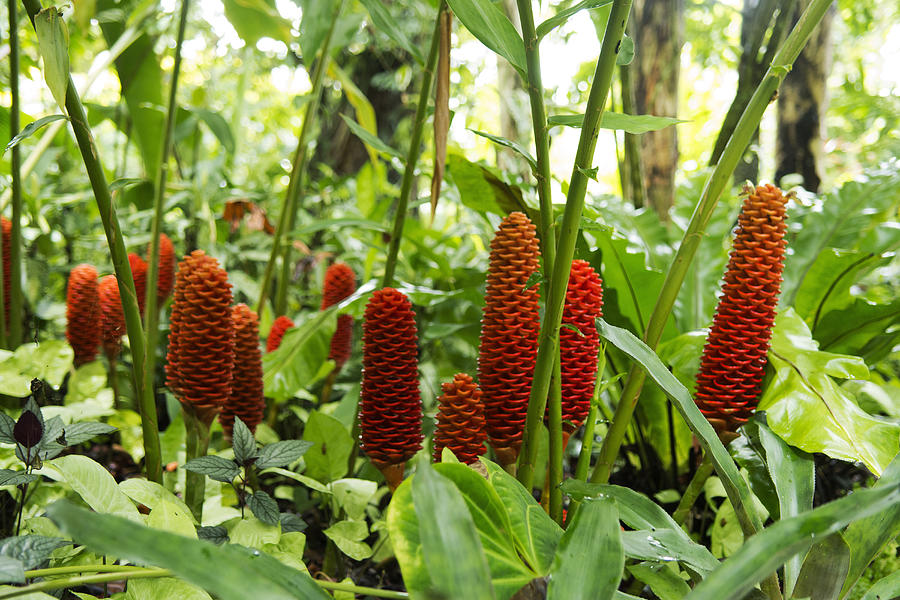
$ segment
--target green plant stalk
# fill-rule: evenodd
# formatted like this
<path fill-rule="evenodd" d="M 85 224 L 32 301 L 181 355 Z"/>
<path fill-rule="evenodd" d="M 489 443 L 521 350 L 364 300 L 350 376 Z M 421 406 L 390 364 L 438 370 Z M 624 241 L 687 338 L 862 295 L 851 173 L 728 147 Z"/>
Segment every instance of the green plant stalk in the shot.
<path fill-rule="evenodd" d="M 206 455 L 209 443 L 209 427 L 198 418 L 190 407 L 183 405 L 182 410 L 186 432 L 185 444 L 186 448 L 186 462 Z M 192 471 L 185 470 L 185 484 L 184 497 L 185 503 L 191 511 L 198 523 L 202 523 L 202 511 L 205 494 L 206 475 Z"/>
<path fill-rule="evenodd" d="M 318 112 L 322 97 L 324 77 L 330 58 L 331 40 L 345 0 L 341 0 L 333 14 L 330 26 L 323 42 L 318 62 L 313 72 L 313 85 L 312 96 L 304 115 L 298 142 L 298 149 L 292 169 L 292 181 L 288 188 L 286 207 L 285 231 L 288 233 L 294 230 L 300 196 L 304 188 L 308 150 L 307 137 Z M 291 279 L 291 260 L 292 244 L 286 243 L 283 248 L 281 277 L 277 281 L 275 301 L 275 314 L 281 315 L 286 313 L 288 284 Z"/>
<path fill-rule="evenodd" d="M 830 4 L 830 0 L 813 0 L 806 9 L 778 52 L 762 81 L 757 88 L 739 121 L 703 191 L 671 265 L 646 329 L 643 340 L 652 350 L 657 347 L 676 298 L 701 241 L 703 233 L 724 190 L 729 183 L 732 174 L 754 134 L 765 111 L 781 83 Z M 591 477 L 591 482 L 608 483 L 612 466 L 621 446 L 625 432 L 633 414 L 646 375 L 636 363 L 631 368 L 611 425 L 601 447 L 599 458 Z"/>
<path fill-rule="evenodd" d="M 694 475 L 686 490 L 682 496 L 676 509 L 673 513 L 673 518 L 677 524 L 682 525 L 686 519 L 697 499 L 704 488 L 705 483 L 712 474 L 714 469 L 712 461 L 709 455 L 706 455 Z"/>
<path fill-rule="evenodd" d="M 132 567 L 131 569 L 122 571 L 98 573 L 89 575 L 81 575 L 73 577 L 43 581 L 19 588 L 15 588 L 0 594 L 0 599 L 12 598 L 35 593 L 67 588 L 93 583 L 103 583 L 113 581 L 167 577 L 173 574 L 167 569 Z"/>
<path fill-rule="evenodd" d="M 150 481 L 162 483 L 157 415 L 153 390 L 144 386 L 144 374 L 146 346 L 133 278 L 123 238 L 97 149 L 85 112 L 72 78 L 69 73 L 65 105 L 99 210 L 119 287 L 133 362 L 135 389 L 141 411 L 146 470 Z M 33 25 L 35 17 L 42 8 L 40 0 L 22 0 Z"/>
<path fill-rule="evenodd" d="M 589 412 L 584 426 L 582 446 L 574 475 L 575 479 L 586 481 L 588 474 L 594 439 L 594 433 L 599 413 L 600 393 L 602 385 L 602 381 L 606 365 L 606 359 L 605 344 L 602 344 L 599 350 L 599 355 L 602 360 L 598 365 L 596 379 Z"/>
<path fill-rule="evenodd" d="M 414 179 L 416 165 L 420 152 L 420 146 L 436 66 L 440 34 L 441 13 L 447 9 L 446 0 L 442 0 L 438 9 L 428 55 L 424 67 L 421 86 L 402 178 L 400 194 L 397 204 L 383 278 L 381 284 L 382 288 L 393 286 L 394 275 L 408 207 L 409 197 Z"/>
<path fill-rule="evenodd" d="M 0 325 L 5 328 L 3 342 L 5 347 L 16 348 L 22 341 L 23 293 L 21 284 L 22 274 L 22 260 L 21 256 L 22 238 L 21 229 L 22 207 L 21 180 L 21 147 L 17 145 L 11 149 L 11 181 L 12 205 L 10 241 L 10 281 L 4 281 L 2 286 L 9 286 L 11 306 L 3 308 L 9 311 L 10 316 L 8 329 L 5 322 Z M 16 137 L 20 130 L 19 61 L 19 45 L 17 23 L 17 3 L 11 0 L 9 4 L 10 90 L 11 97 L 10 118 L 10 138 Z"/>
<path fill-rule="evenodd" d="M 529 491 L 532 487 L 537 451 L 537 439 L 544 413 L 555 362 L 559 354 L 559 333 L 566 290 L 587 187 L 588 175 L 600 129 L 599 125 L 609 92 L 618 52 L 631 6 L 631 0 L 614 0 L 605 32 L 584 117 L 583 124 L 566 200 L 566 204 L 552 271 L 554 275 L 550 288 L 540 335 L 540 339 L 518 469 L 518 479 Z"/>
<path fill-rule="evenodd" d="M 112 573 L 132 571 L 138 568 L 133 565 L 98 564 L 94 565 L 71 565 L 59 567 L 55 567 L 25 571 L 25 575 L 26 579 L 53 577 L 63 575 L 77 573 Z"/>
<path fill-rule="evenodd" d="M 145 355 L 144 388 L 150 390 L 155 399 L 155 366 L 159 332 L 159 313 L 157 305 L 157 286 L 159 270 L 159 239 L 164 206 L 165 190 L 168 173 L 168 159 L 172 149 L 177 108 L 177 89 L 182 59 L 181 54 L 191 0 L 182 0 L 168 103 L 164 135 L 160 152 L 159 168 L 156 175 L 155 190 L 154 213 L 151 226 L 151 236 L 147 274 L 144 322 L 147 351 Z M 158 455 L 153 464 L 154 469 L 158 468 L 161 477 L 161 461 Z M 148 475 L 151 468 L 151 462 L 147 461 Z"/>

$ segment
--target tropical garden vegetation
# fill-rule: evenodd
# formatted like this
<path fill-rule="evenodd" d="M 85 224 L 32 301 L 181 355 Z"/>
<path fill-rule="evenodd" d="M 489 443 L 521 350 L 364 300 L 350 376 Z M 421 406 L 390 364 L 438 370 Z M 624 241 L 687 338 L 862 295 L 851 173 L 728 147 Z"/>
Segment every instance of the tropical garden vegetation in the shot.
<path fill-rule="evenodd" d="M 788 599 L 900 598 L 900 225 L 896 44 L 897 2 L 646 0 L 332 0 L 79 1 L 57 6 L 10 0 L 0 48 L 4 60 L 0 197 L 0 598 L 265 599 L 313 598 Z"/>

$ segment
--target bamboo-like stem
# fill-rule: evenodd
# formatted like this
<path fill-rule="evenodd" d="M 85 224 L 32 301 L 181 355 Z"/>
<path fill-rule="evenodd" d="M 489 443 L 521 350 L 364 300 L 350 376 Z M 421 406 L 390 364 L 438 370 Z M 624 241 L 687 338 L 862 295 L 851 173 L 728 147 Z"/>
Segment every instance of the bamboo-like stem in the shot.
<path fill-rule="evenodd" d="M 549 495 L 549 516 L 558 523 L 562 525 L 562 492 L 560 486 L 563 479 L 563 465 L 564 451 L 562 426 L 561 385 L 561 368 L 559 352 L 557 354 L 553 367 L 548 404 L 548 427 L 549 431 L 548 474 L 547 488 Z"/>
<path fill-rule="evenodd" d="M 714 469 L 712 461 L 709 455 L 707 454 L 698 468 L 681 498 L 677 507 L 672 516 L 676 523 L 682 525 L 686 519 L 697 499 L 704 488 L 705 483 L 712 474 Z"/>
<path fill-rule="evenodd" d="M 10 315 L 8 327 L 6 327 L 5 319 L 1 319 L 3 345 L 13 350 L 22 342 L 23 293 L 21 284 L 22 274 L 21 248 L 22 244 L 21 224 L 22 212 L 21 176 L 21 150 L 18 144 L 11 149 L 11 182 L 12 204 L 10 242 L 10 281 L 4 281 L 0 287 L 8 286 L 10 293 L 10 306 L 1 308 L 0 316 L 8 309 Z M 9 3 L 10 91 L 11 96 L 10 119 L 10 139 L 14 138 L 20 131 L 19 59 L 19 52 L 17 3 L 12 0 Z M 0 303 L 5 300 L 0 296 Z"/>
<path fill-rule="evenodd" d="M 151 391 L 155 402 L 155 366 L 159 332 L 158 328 L 159 314 L 157 303 L 157 286 L 159 270 L 159 239 L 164 206 L 165 188 L 168 175 L 168 159 L 172 150 L 177 107 L 177 90 L 182 58 L 181 53 L 190 5 L 190 0 L 182 0 L 174 57 L 174 61 L 170 87 L 164 135 L 160 151 L 159 167 L 156 175 L 154 211 L 151 227 L 151 237 L 147 272 L 144 322 L 147 351 L 145 355 L 144 388 Z M 161 459 L 157 456 L 152 468 L 158 468 L 161 476 Z M 151 463 L 148 459 L 147 463 L 148 473 L 151 469 Z"/>
<path fill-rule="evenodd" d="M 537 451 L 538 434 L 545 410 L 554 364 L 559 354 L 559 334 L 566 290 L 586 192 L 588 177 L 599 132 L 599 124 L 609 92 L 618 52 L 631 6 L 631 0 L 614 0 L 605 32 L 584 117 L 581 134 L 571 176 L 553 269 L 553 274 L 540 335 L 540 339 L 518 469 L 518 479 L 528 491 L 532 487 Z"/>
<path fill-rule="evenodd" d="M 813 0 L 804 12 L 775 57 L 765 76 L 751 98 L 703 191 L 669 270 L 642 340 L 652 349 L 656 348 L 686 274 L 700 244 L 704 231 L 725 188 L 729 183 L 732 174 L 754 134 L 765 111 L 782 81 L 830 4 L 830 0 Z M 602 483 L 608 482 L 612 466 L 635 408 L 646 374 L 637 364 L 632 364 L 610 428 L 603 442 L 597 464 L 590 481 Z"/>
<path fill-rule="evenodd" d="M 185 443 L 186 447 L 186 462 L 206 455 L 209 443 L 209 426 L 198 418 L 192 409 L 184 405 L 182 410 L 186 433 Z M 191 511 L 198 523 L 202 523 L 202 511 L 205 494 L 205 475 L 194 471 L 186 470 L 185 475 L 185 486 L 184 495 L 185 503 Z"/>
<path fill-rule="evenodd" d="M 100 564 L 93 565 L 72 565 L 31 570 L 25 572 L 26 579 L 53 577 L 60 575 L 79 573 L 118 573 L 135 570 L 139 568 L 132 565 Z"/>
<path fill-rule="evenodd" d="M 97 203 L 119 287 L 126 324 L 126 328 L 133 359 L 133 371 L 136 394 L 141 411 L 146 470 L 149 480 L 162 483 L 160 455 L 160 446 L 155 399 L 152 388 L 146 388 L 144 375 L 146 347 L 134 283 L 123 238 L 97 149 L 84 109 L 72 78 L 69 73 L 65 104 L 69 118 Z M 33 25 L 36 16 L 42 8 L 40 0 L 22 0 Z"/>
<path fill-rule="evenodd" d="M 275 313 L 279 315 L 286 313 L 288 283 L 291 277 L 290 258 L 292 247 L 290 243 L 285 244 L 282 252 L 281 239 L 294 228 L 300 195 L 303 190 L 303 180 L 305 175 L 308 152 L 307 137 L 318 112 L 321 101 L 324 77 L 330 57 L 331 42 L 338 18 L 344 5 L 344 0 L 340 0 L 333 14 L 329 28 L 323 41 L 318 60 L 312 74 L 313 85 L 310 100 L 304 113 L 295 154 L 284 207 L 278 221 L 278 228 L 273 239 L 273 248 L 266 269 L 261 290 L 261 296 L 257 312 L 261 314 L 271 278 L 278 255 L 282 254 L 282 272 L 277 282 L 275 300 Z"/>
<path fill-rule="evenodd" d="M 441 0 L 436 17 L 429 52 L 424 67 L 421 86 L 402 178 L 400 194 L 397 204 L 383 278 L 381 284 L 382 288 L 392 286 L 409 202 L 409 197 L 414 179 L 416 165 L 420 152 L 420 144 L 425 121 L 427 116 L 427 111 L 437 59 L 440 33 L 441 14 L 447 10 L 446 0 Z"/>
<path fill-rule="evenodd" d="M 606 359 L 605 344 L 602 344 L 599 350 L 599 357 L 602 359 L 598 365 L 594 388 L 589 412 L 585 422 L 582 440 L 582 447 L 576 467 L 574 478 L 585 482 L 588 474 L 594 439 L 594 432 L 597 420 L 600 415 L 600 394 L 602 387 L 602 381 L 606 366 Z"/>
<path fill-rule="evenodd" d="M 166 569 L 133 567 L 127 570 L 91 574 L 59 579 L 48 580 L 13 589 L 0 593 L 0 600 L 22 596 L 35 593 L 67 588 L 93 583 L 103 583 L 113 581 L 167 577 L 172 576 L 172 572 Z"/>

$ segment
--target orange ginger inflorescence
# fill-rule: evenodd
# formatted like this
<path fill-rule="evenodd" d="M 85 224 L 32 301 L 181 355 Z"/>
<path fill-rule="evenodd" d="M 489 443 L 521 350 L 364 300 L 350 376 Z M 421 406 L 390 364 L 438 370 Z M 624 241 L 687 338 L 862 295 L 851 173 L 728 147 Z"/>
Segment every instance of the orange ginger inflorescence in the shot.
<path fill-rule="evenodd" d="M 539 247 L 534 225 L 524 213 L 514 212 L 503 219 L 492 241 L 480 340 L 478 367 L 479 383 L 482 390 L 487 433 L 500 461 L 505 464 L 515 462 L 521 444 L 531 387 L 539 335 L 538 284 L 528 286 L 529 280 L 539 267 Z"/>
<path fill-rule="evenodd" d="M 696 403 L 721 435 L 730 436 L 751 416 L 758 402 L 780 287 L 785 247 L 785 215 L 786 199 L 779 188 L 771 185 L 762 185 L 747 194 L 742 209 L 712 328 L 707 339 L 697 379 Z"/>
<path fill-rule="evenodd" d="M 326 270 L 323 286 L 323 296 L 321 308 L 323 310 L 343 300 L 352 295 L 356 288 L 356 281 L 355 274 L 349 266 L 343 263 L 335 263 Z M 337 319 L 337 326 L 331 341 L 329 354 L 328 358 L 335 361 L 335 369 L 339 370 L 351 355 L 353 318 L 351 315 L 340 315 Z"/>
<path fill-rule="evenodd" d="M 141 317 L 143 318 L 146 304 L 146 290 L 147 270 L 148 266 L 145 260 L 135 253 L 129 253 L 128 256 L 130 267 L 131 269 Z"/>
<path fill-rule="evenodd" d="M 273 352 L 279 348 L 283 337 L 287 330 L 294 327 L 294 323 L 288 316 L 279 316 L 273 323 L 270 329 L 269 334 L 267 339 L 266 350 L 267 353 Z"/>
<path fill-rule="evenodd" d="M 235 417 L 239 417 L 253 433 L 262 420 L 265 407 L 263 391 L 263 376 L 259 337 L 258 316 L 245 304 L 241 303 L 231 308 L 235 334 L 234 355 L 234 368 L 230 395 L 219 416 L 226 438 L 230 439 Z"/>
<path fill-rule="evenodd" d="M 392 487 L 396 486 L 402 477 L 403 465 L 420 449 L 423 437 L 421 429 L 422 411 L 418 379 L 417 346 L 417 332 L 414 313 L 410 302 L 404 294 L 392 288 L 384 288 L 373 293 L 366 306 L 363 330 L 363 372 L 360 413 L 361 446 L 370 459 L 385 475 Z"/>
<path fill-rule="evenodd" d="M 74 352 L 74 364 L 77 366 L 94 360 L 101 341 L 101 331 L 98 272 L 92 265 L 82 264 L 74 268 L 69 275 L 67 294 L 67 320 L 66 337 Z"/>
<path fill-rule="evenodd" d="M 195 250 L 179 264 L 175 282 L 174 299 L 171 315 L 166 374 L 168 386 L 184 405 L 191 407 L 199 418 L 208 426 L 230 396 L 234 361 L 234 327 L 231 308 L 232 296 L 226 273 L 219 265 L 217 261 L 200 250 Z"/>
<path fill-rule="evenodd" d="M 486 450 L 484 443 L 487 437 L 484 430 L 485 424 L 480 388 L 468 374 L 456 374 L 452 382 L 442 384 L 442 394 L 439 399 L 439 404 L 434 436 L 434 462 L 440 462 L 443 448 L 449 448 L 460 461 L 466 464 L 473 464 Z"/>
<path fill-rule="evenodd" d="M 157 307 L 161 306 L 173 291 L 175 276 L 175 266 L 176 260 L 174 247 L 169 237 L 165 234 L 160 234 L 159 239 L 159 263 L 157 281 Z"/>
<path fill-rule="evenodd" d="M 103 277 L 99 283 L 99 298 L 101 313 L 102 343 L 106 356 L 113 360 L 118 354 L 121 348 L 121 339 L 125 332 L 125 324 L 122 304 L 116 276 L 111 274 Z"/>

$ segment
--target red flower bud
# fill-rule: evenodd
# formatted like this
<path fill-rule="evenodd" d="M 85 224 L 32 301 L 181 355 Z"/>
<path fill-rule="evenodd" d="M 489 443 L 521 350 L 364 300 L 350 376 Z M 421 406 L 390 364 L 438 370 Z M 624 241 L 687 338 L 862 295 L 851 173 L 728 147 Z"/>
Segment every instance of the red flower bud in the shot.
<path fill-rule="evenodd" d="M 745 198 L 713 325 L 707 339 L 697 379 L 696 403 L 720 434 L 731 435 L 754 413 L 758 401 L 780 287 L 786 242 L 783 238 L 786 230 L 785 215 L 786 198 L 776 186 L 759 186 Z"/>
<path fill-rule="evenodd" d="M 226 438 L 230 440 L 235 416 L 239 417 L 253 433 L 262 420 L 265 407 L 263 392 L 263 376 L 259 338 L 258 316 L 245 304 L 238 304 L 231 309 L 235 333 L 234 358 L 234 369 L 230 395 L 219 416 Z"/>
<path fill-rule="evenodd" d="M 421 431 L 422 409 L 418 380 L 417 357 L 417 332 L 412 307 L 407 297 L 393 288 L 384 288 L 373 293 L 366 306 L 363 330 L 363 372 L 360 413 L 361 446 L 374 465 L 384 472 L 392 486 L 399 484 L 399 478 L 395 477 L 398 466 L 402 479 L 402 465 L 420 449 L 423 436 Z"/>
<path fill-rule="evenodd" d="M 116 275 L 106 275 L 99 281 L 99 298 L 101 313 L 102 340 L 104 349 L 108 357 L 112 359 L 118 355 L 121 347 L 121 339 L 125 332 L 125 326 L 124 315 Z"/>
<path fill-rule="evenodd" d="M 144 314 L 146 301 L 146 294 L 147 264 L 139 255 L 130 252 L 128 256 L 134 282 L 140 312 L 142 319 Z"/>
<path fill-rule="evenodd" d="M 503 219 L 492 241 L 480 340 L 478 371 L 484 406 L 487 433 L 501 463 L 510 464 L 515 461 L 521 444 L 533 375 L 540 327 L 538 309 L 538 284 L 527 287 L 529 279 L 538 269 L 539 246 L 535 233 L 535 227 L 523 213 L 514 212 Z"/>
<path fill-rule="evenodd" d="M 82 264 L 73 269 L 69 275 L 67 295 L 67 322 L 66 337 L 74 352 L 74 363 L 76 367 L 95 359 L 101 340 L 100 308 L 98 290 L 98 273 L 92 265 Z"/>
<path fill-rule="evenodd" d="M 467 464 L 473 464 L 480 455 L 484 454 L 486 449 L 484 443 L 486 436 L 484 429 L 485 423 L 480 389 L 468 374 L 456 374 L 452 383 L 442 383 L 442 393 L 440 397 L 434 437 L 434 462 L 440 462 L 443 448 L 450 448 L 459 460 Z"/>
<path fill-rule="evenodd" d="M 280 345 L 285 332 L 289 329 L 294 327 L 294 322 L 289 318 L 285 316 L 280 316 L 272 323 L 267 340 L 266 351 L 267 353 L 274 352 Z"/>
<path fill-rule="evenodd" d="M 196 250 L 180 262 L 176 276 L 168 346 L 167 385 L 184 405 L 192 407 L 199 418 L 208 426 L 230 396 L 234 361 L 234 327 L 231 311 L 232 296 L 226 273 L 214 258 L 207 256 L 202 250 Z"/>
<path fill-rule="evenodd" d="M 343 263 L 335 263 L 328 268 L 325 275 L 323 287 L 323 297 L 321 309 L 325 309 L 343 300 L 353 294 L 356 288 L 355 275 L 350 267 Z M 349 358 L 351 350 L 353 319 L 351 315 L 340 315 L 337 320 L 337 326 L 331 341 L 328 358 L 335 361 L 335 369 L 339 370 Z"/>

